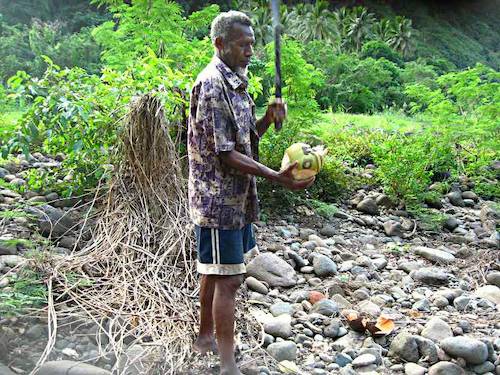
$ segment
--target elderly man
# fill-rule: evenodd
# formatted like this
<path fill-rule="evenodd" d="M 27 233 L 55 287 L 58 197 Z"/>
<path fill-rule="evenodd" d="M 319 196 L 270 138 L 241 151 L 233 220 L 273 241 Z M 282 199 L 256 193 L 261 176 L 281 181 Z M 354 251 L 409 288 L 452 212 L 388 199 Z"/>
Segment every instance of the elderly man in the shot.
<path fill-rule="evenodd" d="M 210 63 L 199 75 L 192 90 L 188 131 L 189 181 L 189 199 L 191 216 L 195 226 L 198 256 L 197 270 L 201 275 L 200 301 L 201 306 L 199 335 L 194 345 L 195 349 L 202 353 L 218 349 L 221 361 L 221 374 L 240 374 L 234 358 L 234 331 L 235 295 L 245 274 L 244 254 L 256 247 L 252 223 L 258 220 L 258 203 L 255 176 L 261 176 L 292 190 L 305 189 L 313 183 L 313 179 L 298 182 L 292 178 L 293 165 L 283 171 L 277 172 L 257 162 L 259 139 L 274 121 L 283 121 L 286 115 L 285 105 L 277 102 L 270 103 L 263 118 L 256 120 L 254 104 L 247 91 L 246 70 L 253 52 L 254 36 L 250 19 L 241 12 L 231 11 L 218 15 L 211 25 L 211 36 L 215 49 L 215 55 Z"/>

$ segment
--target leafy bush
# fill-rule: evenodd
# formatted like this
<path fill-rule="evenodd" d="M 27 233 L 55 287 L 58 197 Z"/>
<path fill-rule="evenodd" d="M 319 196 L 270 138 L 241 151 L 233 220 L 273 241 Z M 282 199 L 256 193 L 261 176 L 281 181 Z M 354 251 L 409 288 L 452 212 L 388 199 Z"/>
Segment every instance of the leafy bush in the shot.
<path fill-rule="evenodd" d="M 403 66 L 403 60 L 401 55 L 393 49 L 386 43 L 382 41 L 375 40 L 367 42 L 363 45 L 360 56 L 363 58 L 372 57 L 370 58 L 377 59 L 384 58 L 389 61 L 390 61 L 399 66 Z"/>

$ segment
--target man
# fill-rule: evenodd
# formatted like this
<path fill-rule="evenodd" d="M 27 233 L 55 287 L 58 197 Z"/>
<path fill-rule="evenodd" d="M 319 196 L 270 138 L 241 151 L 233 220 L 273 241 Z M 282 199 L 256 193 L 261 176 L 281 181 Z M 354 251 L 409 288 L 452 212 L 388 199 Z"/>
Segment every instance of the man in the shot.
<path fill-rule="evenodd" d="M 241 12 L 231 11 L 218 15 L 211 25 L 211 38 L 216 50 L 213 60 L 199 75 L 192 90 L 188 131 L 189 181 L 189 197 L 191 217 L 195 225 L 198 256 L 197 270 L 201 275 L 200 302 L 201 306 L 199 335 L 194 345 L 195 349 L 202 353 L 218 350 L 221 361 L 221 374 L 228 375 L 240 374 L 234 358 L 234 323 L 235 295 L 245 274 L 244 254 L 256 246 L 251 223 L 258 220 L 258 204 L 255 176 L 260 176 L 293 190 L 304 189 L 311 185 L 314 179 L 298 182 L 291 177 L 294 164 L 279 173 L 257 162 L 259 139 L 274 121 L 282 122 L 286 116 L 286 109 L 283 103 L 274 102 L 269 105 L 263 118 L 256 121 L 254 104 L 247 91 L 246 70 L 253 52 L 254 35 L 249 18 Z M 215 330 L 217 345 L 214 338 Z"/>

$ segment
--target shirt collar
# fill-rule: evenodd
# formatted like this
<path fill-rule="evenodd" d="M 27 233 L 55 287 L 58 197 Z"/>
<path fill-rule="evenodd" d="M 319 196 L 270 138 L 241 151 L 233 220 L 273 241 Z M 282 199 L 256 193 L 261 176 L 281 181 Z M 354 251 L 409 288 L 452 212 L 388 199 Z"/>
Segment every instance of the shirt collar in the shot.
<path fill-rule="evenodd" d="M 215 66 L 219 71 L 232 88 L 234 90 L 240 87 L 241 85 L 244 90 L 248 86 L 248 82 L 246 77 L 240 75 L 235 72 L 228 66 L 218 57 L 214 56 L 212 60 Z"/>

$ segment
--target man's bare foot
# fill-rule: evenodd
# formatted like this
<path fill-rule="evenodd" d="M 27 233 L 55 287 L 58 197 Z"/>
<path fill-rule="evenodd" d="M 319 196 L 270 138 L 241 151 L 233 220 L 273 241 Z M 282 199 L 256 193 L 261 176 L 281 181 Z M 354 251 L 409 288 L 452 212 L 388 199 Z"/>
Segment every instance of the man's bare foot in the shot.
<path fill-rule="evenodd" d="M 233 363 L 226 365 L 221 365 L 221 368 L 220 375 L 242 375 L 237 366 L 236 363 L 233 362 Z"/>
<path fill-rule="evenodd" d="M 200 354 L 204 355 L 209 352 L 217 353 L 217 345 L 214 337 L 212 336 L 199 336 L 195 342 L 193 346 L 194 350 L 200 353 Z"/>

